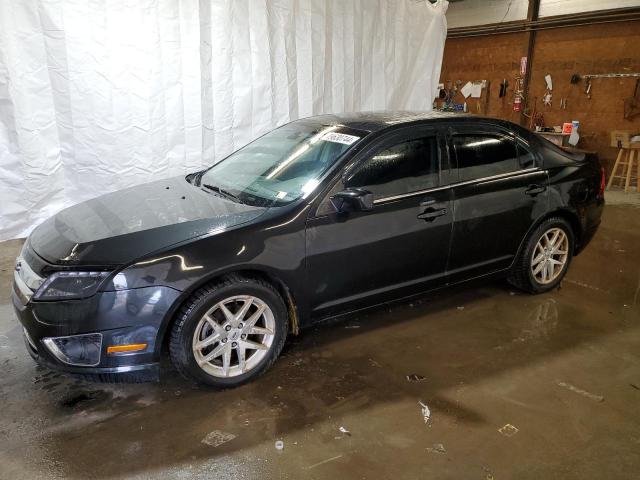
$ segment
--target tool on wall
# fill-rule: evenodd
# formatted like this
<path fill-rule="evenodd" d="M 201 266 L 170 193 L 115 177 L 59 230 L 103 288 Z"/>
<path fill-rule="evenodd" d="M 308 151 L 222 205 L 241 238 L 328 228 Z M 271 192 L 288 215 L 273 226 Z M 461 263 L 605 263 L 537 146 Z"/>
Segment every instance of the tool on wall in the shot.
<path fill-rule="evenodd" d="M 454 82 L 448 79 L 446 87 L 447 95 L 445 102 L 444 109 L 446 110 L 455 111 L 455 97 L 457 93 L 458 89 L 458 85 L 460 81 Z"/>
<path fill-rule="evenodd" d="M 624 100 L 624 119 L 631 119 L 640 114 L 640 79 L 636 81 L 634 96 L 628 98 Z"/>
<path fill-rule="evenodd" d="M 486 94 L 485 95 L 483 108 L 484 108 L 483 114 L 487 115 L 489 110 L 489 103 L 490 93 L 491 89 L 489 80 L 487 80 L 484 85 L 485 90 Z"/>
<path fill-rule="evenodd" d="M 483 80 L 479 82 L 473 82 L 476 87 L 475 95 L 471 96 L 479 99 L 476 102 L 476 114 L 488 114 L 488 109 L 490 93 L 490 81 L 486 80 Z M 480 86 L 480 96 L 477 96 L 478 92 L 477 87 Z M 486 91 L 482 99 L 482 90 Z"/>
<path fill-rule="evenodd" d="M 513 111 L 518 112 L 522 111 L 522 107 L 524 102 L 524 77 L 517 75 L 515 81 L 514 93 L 513 102 Z"/>
<path fill-rule="evenodd" d="M 460 111 L 467 112 L 473 109 L 475 103 L 475 112 L 487 114 L 488 110 L 488 105 L 490 93 L 490 82 L 487 80 L 479 80 L 469 81 L 464 84 L 461 80 L 452 81 L 447 79 L 446 83 L 438 84 L 438 100 L 443 102 L 440 107 L 440 110 L 447 111 Z M 459 92 L 463 98 L 462 103 L 455 103 Z M 472 103 L 471 98 L 479 100 Z M 482 92 L 484 90 L 484 97 Z"/>
<path fill-rule="evenodd" d="M 591 93 L 590 95 L 591 87 L 591 80 L 589 77 L 586 81 L 585 85 L 584 92 L 587 96 L 588 99 L 591 99 Z"/>
<path fill-rule="evenodd" d="M 546 92 L 544 96 L 543 97 L 543 104 L 546 106 L 550 107 L 552 104 L 552 93 L 553 87 L 552 78 L 550 74 L 545 75 L 546 88 Z"/>
<path fill-rule="evenodd" d="M 525 81 L 527 70 L 528 57 L 521 57 L 520 68 L 518 75 L 516 75 L 515 80 L 514 94 L 513 101 L 513 112 L 521 112 L 523 108 L 523 103 L 525 102 L 524 93 L 525 85 Z"/>
<path fill-rule="evenodd" d="M 598 78 L 621 78 L 636 77 L 640 77 L 640 72 L 635 72 L 631 73 L 614 73 L 596 74 L 592 74 L 582 75 L 581 78 L 589 79 Z"/>
<path fill-rule="evenodd" d="M 640 77 L 640 72 L 634 72 L 632 73 L 614 73 L 592 74 L 582 75 L 575 73 L 571 76 L 570 83 L 573 84 L 577 84 L 583 79 L 585 79 L 584 93 L 587 95 L 587 98 L 591 99 L 591 90 L 592 84 L 591 80 L 597 78 L 621 78 L 636 77 Z"/>
<path fill-rule="evenodd" d="M 500 85 L 499 96 L 499 98 L 502 98 L 506 96 L 508 86 L 509 86 L 507 79 L 503 79 L 503 80 Z"/>
<path fill-rule="evenodd" d="M 442 85 L 442 88 L 439 93 L 439 97 L 443 102 L 441 109 L 445 111 L 450 111 L 463 110 L 463 104 L 456 104 L 455 101 L 456 96 L 462 83 L 460 80 L 454 82 L 451 80 L 447 80 L 445 84 Z"/>

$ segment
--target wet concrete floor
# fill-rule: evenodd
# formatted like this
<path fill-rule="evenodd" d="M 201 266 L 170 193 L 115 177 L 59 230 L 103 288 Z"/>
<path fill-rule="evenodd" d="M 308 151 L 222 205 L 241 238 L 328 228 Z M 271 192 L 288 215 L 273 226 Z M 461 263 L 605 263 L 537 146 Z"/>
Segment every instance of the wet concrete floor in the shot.
<path fill-rule="evenodd" d="M 290 341 L 275 367 L 256 382 L 236 389 L 218 392 L 192 388 L 171 371 L 157 384 L 129 385 L 91 384 L 37 367 L 25 351 L 17 322 L 6 297 L 20 241 L 0 243 L 0 416 L 0 479 L 60 478 L 177 478 L 444 479 L 637 478 L 640 462 L 640 208 L 627 205 L 608 205 L 601 228 L 589 248 L 576 258 L 560 290 L 538 296 L 523 295 L 501 281 L 477 282 L 349 317 L 339 323 L 315 328 Z M 284 450 L 276 450 L 275 441 L 283 440 Z"/>

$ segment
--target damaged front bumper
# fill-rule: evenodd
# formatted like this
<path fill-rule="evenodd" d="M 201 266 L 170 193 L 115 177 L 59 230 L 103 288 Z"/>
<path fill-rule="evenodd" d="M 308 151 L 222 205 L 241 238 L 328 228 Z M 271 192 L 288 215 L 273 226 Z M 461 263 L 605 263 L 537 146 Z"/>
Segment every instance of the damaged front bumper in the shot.
<path fill-rule="evenodd" d="M 159 286 L 113 291 L 99 292 L 88 299 L 44 302 L 32 301 L 24 287 L 18 280 L 14 279 L 12 302 L 17 316 L 24 329 L 25 344 L 29 353 L 39 364 L 65 372 L 90 376 L 102 381 L 140 381 L 158 379 L 161 348 L 161 335 L 167 317 L 180 292 L 172 288 Z M 120 347 L 136 345 L 135 350 Z"/>

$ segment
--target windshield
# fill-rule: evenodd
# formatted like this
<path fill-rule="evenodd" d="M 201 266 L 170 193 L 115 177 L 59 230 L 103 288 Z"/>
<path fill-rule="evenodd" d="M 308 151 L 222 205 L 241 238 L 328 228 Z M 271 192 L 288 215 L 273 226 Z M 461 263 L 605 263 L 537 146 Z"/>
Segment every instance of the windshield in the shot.
<path fill-rule="evenodd" d="M 209 192 L 237 200 L 250 205 L 263 206 L 281 206 L 311 193 L 319 183 L 320 179 L 337 160 L 342 155 L 362 138 L 367 133 L 340 126 L 330 126 L 307 120 L 302 120 L 285 125 L 257 139 L 204 172 L 196 184 Z"/>

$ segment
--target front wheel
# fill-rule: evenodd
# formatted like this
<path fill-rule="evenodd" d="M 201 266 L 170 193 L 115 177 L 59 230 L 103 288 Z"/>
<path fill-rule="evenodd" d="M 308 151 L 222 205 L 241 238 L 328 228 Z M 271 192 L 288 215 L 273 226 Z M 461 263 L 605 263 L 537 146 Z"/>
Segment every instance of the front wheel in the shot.
<path fill-rule="evenodd" d="M 261 280 L 233 276 L 220 282 L 204 287 L 196 292 L 181 310 L 171 332 L 170 353 L 172 362 L 183 376 L 197 382 L 220 388 L 236 386 L 249 381 L 261 374 L 273 363 L 280 353 L 287 335 L 288 325 L 287 311 L 281 297 L 271 285 Z"/>
<path fill-rule="evenodd" d="M 549 291 L 556 287 L 562 280 L 567 271 L 571 261 L 574 247 L 574 236 L 572 228 L 563 218 L 553 217 L 542 222 L 528 237 L 523 248 L 515 262 L 508 279 L 514 286 L 531 293 L 541 293 Z"/>

